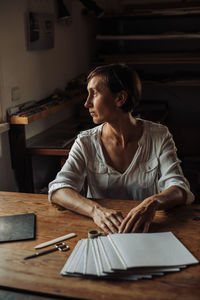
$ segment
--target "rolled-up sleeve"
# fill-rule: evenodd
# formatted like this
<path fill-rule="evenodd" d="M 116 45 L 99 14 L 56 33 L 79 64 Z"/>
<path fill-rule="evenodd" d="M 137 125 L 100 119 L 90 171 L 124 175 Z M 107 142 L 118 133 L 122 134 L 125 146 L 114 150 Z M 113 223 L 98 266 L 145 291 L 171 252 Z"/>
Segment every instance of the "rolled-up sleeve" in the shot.
<path fill-rule="evenodd" d="M 158 188 L 162 191 L 172 186 L 178 186 L 186 191 L 187 197 L 187 202 L 185 203 L 191 204 L 194 200 L 194 196 L 192 192 L 190 190 L 190 186 L 188 181 L 184 176 L 182 169 L 180 165 L 180 161 L 177 156 L 177 150 L 171 134 L 170 134 L 168 130 L 167 130 L 166 134 L 164 137 L 161 145 L 159 158 L 160 172 L 158 182 Z"/>
<path fill-rule="evenodd" d="M 71 188 L 78 192 L 80 192 L 82 189 L 84 183 L 85 177 L 85 164 L 84 153 L 80 138 L 78 137 L 77 137 L 70 151 L 68 158 L 62 168 L 53 181 L 49 183 L 49 188 L 48 195 L 49 201 L 51 201 L 51 197 L 53 192 L 61 188 Z"/>

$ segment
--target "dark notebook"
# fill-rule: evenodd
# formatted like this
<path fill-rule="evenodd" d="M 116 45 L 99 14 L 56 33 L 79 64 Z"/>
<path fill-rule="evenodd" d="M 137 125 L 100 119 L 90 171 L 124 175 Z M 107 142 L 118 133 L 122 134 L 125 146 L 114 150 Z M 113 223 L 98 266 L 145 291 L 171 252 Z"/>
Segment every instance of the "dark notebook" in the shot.
<path fill-rule="evenodd" d="M 26 213 L 28 214 L 23 214 L 4 216 L 0 216 L 0 242 L 15 241 L 19 240 L 34 239 L 35 237 L 35 225 L 36 215 L 33 213 Z"/>

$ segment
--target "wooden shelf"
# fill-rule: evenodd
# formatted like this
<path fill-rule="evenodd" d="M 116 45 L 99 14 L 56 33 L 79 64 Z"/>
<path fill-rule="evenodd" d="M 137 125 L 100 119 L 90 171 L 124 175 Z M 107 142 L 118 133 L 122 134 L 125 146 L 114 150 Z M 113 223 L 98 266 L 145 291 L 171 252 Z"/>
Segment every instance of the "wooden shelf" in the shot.
<path fill-rule="evenodd" d="M 27 148 L 27 153 L 30 155 L 36 155 L 53 156 L 58 156 L 65 157 L 63 156 L 67 157 L 69 154 L 72 144 L 70 144 L 66 149 L 50 148 L 52 149 L 42 148 L 38 148 L 40 149 L 34 148 Z"/>
<path fill-rule="evenodd" d="M 98 35 L 96 36 L 96 40 L 110 40 L 108 41 L 115 40 L 185 40 L 196 39 L 200 39 L 200 33 L 193 33 L 173 32 L 173 33 L 153 34 L 141 34 L 121 35 Z"/>
<path fill-rule="evenodd" d="M 128 64 L 132 65 L 131 64 L 135 65 L 138 64 L 142 65 L 147 64 L 200 64 L 200 52 L 198 52 L 193 53 L 160 53 L 138 54 L 99 54 L 98 57 L 99 61 L 98 64 L 122 62 Z"/>
<path fill-rule="evenodd" d="M 50 155 L 49 153 L 56 153 L 52 155 L 62 154 L 59 152 L 66 153 L 66 149 L 70 149 L 71 146 L 80 130 L 80 126 L 79 122 L 77 122 L 72 118 L 70 118 L 58 123 L 57 124 L 38 134 L 26 140 L 26 150 L 27 148 L 29 154 Z"/>
<path fill-rule="evenodd" d="M 14 115 L 10 116 L 10 134 L 9 134 L 11 150 L 11 161 L 19 191 L 24 192 L 34 192 L 34 185 L 31 155 L 52 155 L 60 157 L 61 166 L 65 162 L 66 158 L 75 139 L 80 130 L 81 125 L 73 113 L 72 117 L 60 122 L 46 130 L 26 140 L 26 125 L 42 118 L 44 118 L 57 112 L 75 106 L 77 106 L 75 110 L 76 116 L 79 115 L 79 109 L 87 95 L 86 92 L 85 86 L 81 86 L 80 89 L 76 90 L 71 87 L 65 94 L 64 98 L 60 96 L 56 97 L 50 97 L 41 100 L 27 109 L 18 108 L 20 112 Z"/>
<path fill-rule="evenodd" d="M 62 110 L 77 104 L 81 102 L 85 97 L 86 93 L 82 93 L 74 96 L 71 98 L 59 103 L 53 101 L 38 107 L 32 108 L 29 110 L 25 112 L 19 113 L 21 114 L 11 116 L 9 120 L 10 124 L 22 124 L 26 125 L 31 123 L 37 120 L 48 116 Z"/>
<path fill-rule="evenodd" d="M 174 81 L 176 80 L 168 81 L 160 81 L 154 80 L 156 81 L 147 80 L 149 81 L 145 80 L 141 82 L 145 85 L 165 86 L 199 86 L 200 88 L 200 79 L 198 80 L 191 80 L 187 79 L 189 80 L 182 80 Z"/>
<path fill-rule="evenodd" d="M 102 19 L 111 18 L 115 18 L 138 17 L 142 17 L 169 16 L 176 16 L 199 15 L 200 13 L 200 6 L 197 2 L 183 3 L 183 1 L 181 2 L 160 3 L 138 4 L 129 4 L 125 6 L 121 13 L 117 13 L 107 12 L 107 13 L 103 15 Z"/>

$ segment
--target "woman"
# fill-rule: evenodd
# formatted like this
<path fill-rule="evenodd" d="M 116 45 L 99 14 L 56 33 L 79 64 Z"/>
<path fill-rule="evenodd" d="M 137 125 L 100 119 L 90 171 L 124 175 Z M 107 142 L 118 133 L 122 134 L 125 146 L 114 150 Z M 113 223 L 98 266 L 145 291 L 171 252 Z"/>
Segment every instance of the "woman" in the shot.
<path fill-rule="evenodd" d="M 88 97 L 84 105 L 88 109 L 94 123 L 98 125 L 92 129 L 86 130 L 79 134 L 70 152 L 69 157 L 54 181 L 49 184 L 49 198 L 51 202 L 92 218 L 97 225 L 106 233 L 122 233 L 143 231 L 147 232 L 157 210 L 166 209 L 186 203 L 191 203 L 195 198 L 190 191 L 188 182 L 183 175 L 176 153 L 176 149 L 171 135 L 165 126 L 148 121 L 133 117 L 132 113 L 141 96 L 141 85 L 138 75 L 122 63 L 97 67 L 88 75 Z M 123 217 L 121 212 L 106 208 L 97 203 L 92 199 L 101 199 L 103 198 L 140 200 L 140 204 Z M 87 198 L 81 194 L 86 175 L 88 184 Z"/>

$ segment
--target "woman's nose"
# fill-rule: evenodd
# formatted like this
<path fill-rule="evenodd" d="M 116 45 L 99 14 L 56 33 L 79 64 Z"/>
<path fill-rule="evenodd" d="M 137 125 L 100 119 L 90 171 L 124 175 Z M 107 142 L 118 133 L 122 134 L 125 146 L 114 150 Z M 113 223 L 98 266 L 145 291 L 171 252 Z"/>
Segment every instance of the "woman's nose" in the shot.
<path fill-rule="evenodd" d="M 86 108 L 92 107 L 91 106 L 92 102 L 91 101 L 90 96 L 88 96 L 84 105 Z"/>

